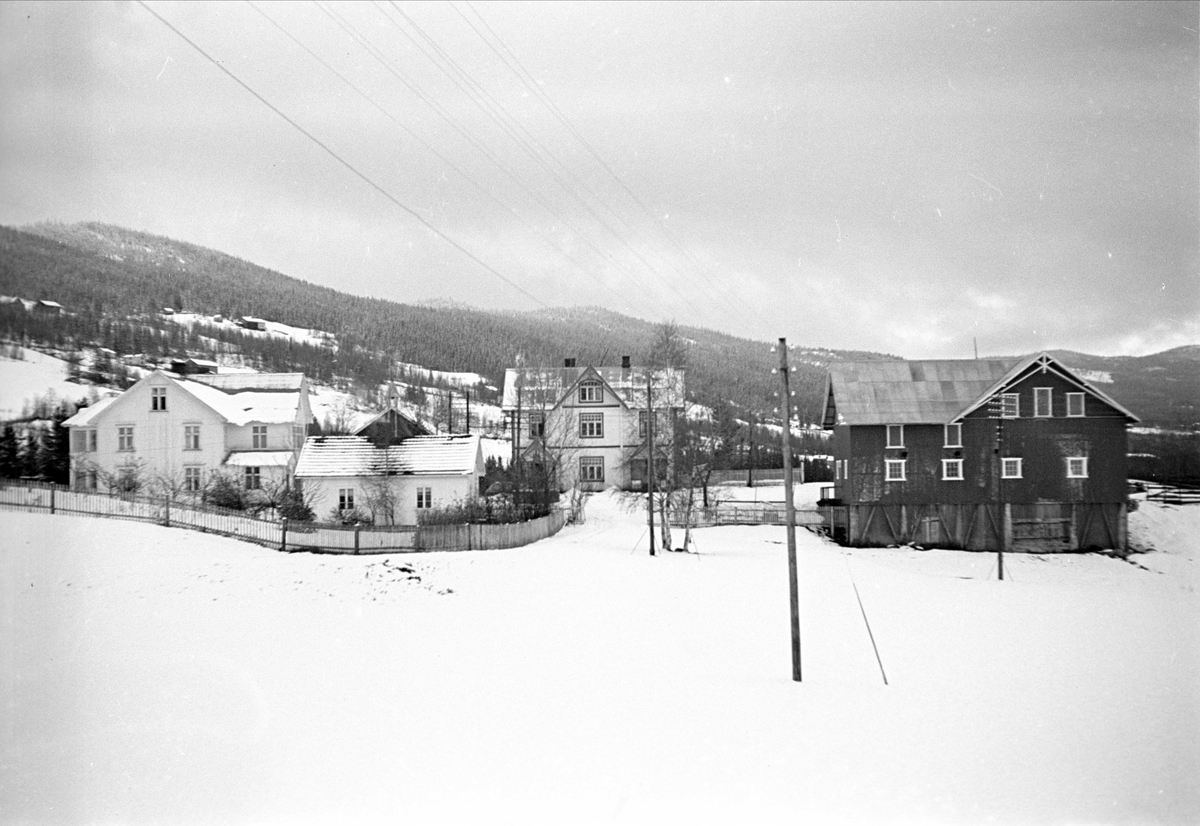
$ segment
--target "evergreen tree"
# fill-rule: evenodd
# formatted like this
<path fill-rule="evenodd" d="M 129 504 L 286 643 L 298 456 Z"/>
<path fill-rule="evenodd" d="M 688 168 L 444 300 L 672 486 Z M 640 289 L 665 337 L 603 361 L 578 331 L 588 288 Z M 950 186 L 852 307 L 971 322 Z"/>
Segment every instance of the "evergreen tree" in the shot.
<path fill-rule="evenodd" d="M 10 425 L 5 425 L 0 435 L 0 478 L 20 478 L 20 446 L 14 428 Z"/>

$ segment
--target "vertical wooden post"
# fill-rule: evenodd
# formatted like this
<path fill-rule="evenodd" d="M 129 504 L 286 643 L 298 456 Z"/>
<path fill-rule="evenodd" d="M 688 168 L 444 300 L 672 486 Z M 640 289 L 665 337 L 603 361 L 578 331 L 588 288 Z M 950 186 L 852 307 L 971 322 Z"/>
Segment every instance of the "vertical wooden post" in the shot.
<path fill-rule="evenodd" d="M 654 466 L 653 457 L 654 449 L 653 432 L 654 414 L 652 400 L 652 370 L 647 366 L 647 484 L 648 500 L 649 552 L 651 556 L 655 556 L 654 517 Z"/>
<path fill-rule="evenodd" d="M 789 373 L 786 338 L 779 338 L 780 360 L 779 371 L 781 375 L 783 400 L 782 448 L 783 452 L 787 540 L 789 573 L 791 637 L 793 680 L 798 682 L 802 681 L 801 666 L 801 649 L 798 607 L 798 570 L 795 531 L 795 517 L 791 447 L 791 409 Z"/>
<path fill-rule="evenodd" d="M 170 514 L 171 498 L 169 492 L 165 497 L 164 526 L 169 527 L 171 523 L 170 518 Z"/>
<path fill-rule="evenodd" d="M 287 552 L 287 535 L 288 519 L 285 515 L 281 520 L 281 539 L 280 552 Z"/>
<path fill-rule="evenodd" d="M 54 486 L 51 486 L 50 491 L 50 514 L 54 514 L 56 510 L 56 503 L 55 499 L 56 489 Z"/>
<path fill-rule="evenodd" d="M 356 522 L 354 526 L 354 553 L 356 556 L 359 552 L 360 546 L 360 523 Z"/>

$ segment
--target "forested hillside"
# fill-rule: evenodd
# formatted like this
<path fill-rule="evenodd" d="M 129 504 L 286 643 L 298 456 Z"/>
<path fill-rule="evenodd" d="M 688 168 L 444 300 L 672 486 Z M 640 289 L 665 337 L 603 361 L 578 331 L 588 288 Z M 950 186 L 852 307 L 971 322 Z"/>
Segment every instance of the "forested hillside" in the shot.
<path fill-rule="evenodd" d="M 576 357 L 580 364 L 615 365 L 624 354 L 642 362 L 663 319 L 643 320 L 596 308 L 561 308 L 522 313 L 486 311 L 459 304 L 415 305 L 351 295 L 296 279 L 211 249 L 103 224 L 41 223 L 20 230 L 0 227 L 0 295 L 59 301 L 69 313 L 61 317 L 24 312 L 20 305 L 0 305 L 0 333 L 53 342 L 65 349 L 92 342 L 125 353 L 213 355 L 236 351 L 264 370 L 301 370 L 320 382 L 342 381 L 369 389 L 390 378 L 403 378 L 396 363 L 418 364 L 436 371 L 480 373 L 496 388 L 521 352 L 528 364 L 559 365 L 564 357 Z M 1072 367 L 1093 372 L 1086 376 L 1150 425 L 1182 429 L 1200 427 L 1200 348 L 1193 345 L 1146 357 L 1099 357 L 1065 351 L 1054 354 Z M 751 341 L 709 330 L 680 326 L 677 333 L 687 342 L 688 394 L 702 404 L 718 408 L 729 402 L 770 420 L 778 403 L 777 357 L 768 342 Z M 248 315 L 336 334 L 339 348 L 247 335 L 233 329 L 188 328 L 163 319 L 163 307 L 231 318 Z M 825 365 L 835 361 L 898 358 L 876 353 L 809 348 L 792 341 L 797 414 L 805 422 L 819 419 Z"/>
<path fill-rule="evenodd" d="M 26 321 L 28 336 L 52 339 L 56 330 L 81 340 L 97 336 L 118 351 L 210 352 L 213 344 L 160 319 L 163 307 L 234 317 L 249 315 L 334 333 L 342 347 L 337 354 L 321 348 L 220 333 L 210 334 L 260 360 L 266 369 L 300 369 L 323 381 L 339 374 L 370 386 L 391 376 L 391 363 L 398 361 L 450 372 L 468 371 L 483 374 L 497 387 L 520 351 L 528 364 L 557 365 L 566 357 L 576 357 L 581 364 L 616 365 L 624 354 L 644 360 L 659 320 L 645 321 L 594 308 L 555 309 L 524 313 L 489 312 L 460 305 L 420 306 L 354 296 L 296 279 L 203 247 L 101 224 L 41 224 L 21 230 L 0 227 L 0 294 L 59 301 L 74 316 Z M 770 345 L 706 330 L 682 327 L 678 330 L 688 343 L 688 390 L 694 399 L 712 406 L 726 401 L 770 413 L 777 384 Z M 815 416 L 824 379 L 820 364 L 848 358 L 888 358 L 877 354 L 811 350 L 795 354 L 797 401 L 803 415 Z"/>

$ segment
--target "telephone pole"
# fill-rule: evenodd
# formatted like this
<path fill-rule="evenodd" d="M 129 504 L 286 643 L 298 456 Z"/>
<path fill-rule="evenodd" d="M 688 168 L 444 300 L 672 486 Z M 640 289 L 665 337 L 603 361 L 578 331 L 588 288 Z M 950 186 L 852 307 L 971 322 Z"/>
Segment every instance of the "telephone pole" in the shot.
<path fill-rule="evenodd" d="M 779 370 L 782 382 L 783 417 L 782 444 L 784 471 L 785 500 L 790 596 L 790 613 L 793 681 L 801 682 L 801 650 L 798 605 L 798 573 L 795 530 L 795 514 L 792 469 L 791 436 L 791 400 L 786 338 L 779 338 L 780 362 Z"/>
<path fill-rule="evenodd" d="M 649 541 L 650 555 L 655 557 L 654 518 L 654 504 L 653 500 L 654 486 L 654 476 L 653 453 L 654 446 L 653 437 L 652 375 L 651 369 L 647 367 L 647 480 Z"/>

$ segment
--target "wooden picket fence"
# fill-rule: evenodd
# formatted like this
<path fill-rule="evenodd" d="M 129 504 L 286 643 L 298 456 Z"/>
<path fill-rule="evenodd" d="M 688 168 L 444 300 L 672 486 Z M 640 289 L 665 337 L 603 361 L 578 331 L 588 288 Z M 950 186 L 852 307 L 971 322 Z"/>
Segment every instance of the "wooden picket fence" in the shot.
<path fill-rule="evenodd" d="M 190 498 L 178 499 L 158 496 L 107 494 L 30 481 L 0 480 L 0 508 L 142 521 L 221 535 L 285 551 L 362 554 L 499 549 L 523 546 L 558 533 L 567 521 L 566 511 L 553 511 L 549 516 L 520 523 L 496 525 L 371 526 L 304 523 L 271 517 L 260 518 L 241 512 L 209 506 Z"/>

